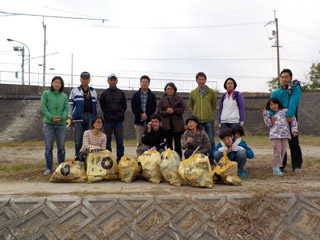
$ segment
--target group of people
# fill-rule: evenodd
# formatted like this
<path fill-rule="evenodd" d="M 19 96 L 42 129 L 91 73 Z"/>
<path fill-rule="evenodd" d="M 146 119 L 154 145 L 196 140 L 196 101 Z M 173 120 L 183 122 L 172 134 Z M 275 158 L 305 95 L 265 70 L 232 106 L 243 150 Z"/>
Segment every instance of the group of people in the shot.
<path fill-rule="evenodd" d="M 242 94 L 236 90 L 237 84 L 233 78 L 227 78 L 224 83 L 225 92 L 219 100 L 219 115 L 220 141 L 215 147 L 214 136 L 215 131 L 213 113 L 217 105 L 217 99 L 215 91 L 206 85 L 207 75 L 200 71 L 196 76 L 197 87 L 189 94 L 189 106 L 193 112 L 184 123 L 183 115 L 186 108 L 183 98 L 177 94 L 177 87 L 171 82 L 164 87 L 164 93 L 158 104 L 155 94 L 149 89 L 150 79 L 146 74 L 140 78 L 140 89 L 131 96 L 131 109 L 134 115 L 134 127 L 137 145 L 136 153 L 139 157 L 145 150 L 154 149 L 161 153 L 167 147 L 175 150 L 182 159 L 184 149 L 184 159 L 188 158 L 195 153 L 202 153 L 208 155 L 211 165 L 214 166 L 226 152 L 230 160 L 238 162 L 238 173 L 240 177 L 246 177 L 244 168 L 247 158 L 254 158 L 253 152 L 241 138 L 244 134 L 243 126 L 245 118 L 244 100 Z M 43 93 L 41 100 L 41 105 L 44 116 L 43 132 L 45 141 L 46 174 L 52 174 L 53 158 L 52 154 L 54 138 L 56 136 L 58 152 L 58 160 L 59 164 L 65 160 L 65 152 L 66 122 L 69 118 L 69 125 L 75 128 L 75 152 L 76 160 L 84 160 L 88 150 L 92 147 L 112 151 L 111 144 L 113 133 L 116 141 L 117 161 L 119 162 L 124 153 L 123 135 L 123 123 L 127 106 L 127 100 L 124 92 L 117 87 L 118 79 L 115 74 L 108 75 L 109 88 L 103 91 L 99 98 L 99 102 L 104 118 L 97 116 L 97 104 L 98 98 L 95 90 L 89 86 L 91 75 L 87 72 L 82 72 L 80 76 L 81 85 L 72 90 L 69 97 L 63 92 L 64 84 L 63 79 L 57 76 L 52 79 L 51 88 Z M 293 117 L 296 113 L 302 90 L 292 85 L 292 75 L 285 69 L 281 74 L 281 87 L 272 94 L 263 115 L 267 125 L 271 127 L 270 135 L 274 148 L 274 173 L 279 176 L 286 163 L 285 141 L 280 139 L 292 139 L 289 142 L 293 164 L 293 170 L 301 168 L 302 161 L 301 150 L 299 146 L 296 123 Z M 291 134 L 273 134 L 279 128 L 287 124 L 287 128 L 282 131 L 292 130 Z M 276 104 L 279 108 L 273 108 Z M 183 140 L 181 145 L 181 135 Z"/>

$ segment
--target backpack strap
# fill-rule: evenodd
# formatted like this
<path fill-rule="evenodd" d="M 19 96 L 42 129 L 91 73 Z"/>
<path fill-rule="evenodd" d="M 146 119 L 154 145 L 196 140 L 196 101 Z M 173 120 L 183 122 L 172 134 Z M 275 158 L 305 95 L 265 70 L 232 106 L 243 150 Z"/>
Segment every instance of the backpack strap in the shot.
<path fill-rule="evenodd" d="M 297 86 L 299 86 L 301 89 L 301 82 L 297 80 L 294 80 L 288 84 L 288 87 L 287 92 L 289 95 L 290 96 L 292 92 L 293 89 Z"/>
<path fill-rule="evenodd" d="M 299 86 L 301 89 L 301 82 L 295 79 L 296 80 L 294 80 L 288 84 L 287 92 L 289 96 L 289 100 L 290 102 L 290 97 L 292 93 L 292 90 L 297 86 Z M 296 119 L 298 120 L 298 106 L 297 106 L 295 114 Z"/>
<path fill-rule="evenodd" d="M 239 107 L 238 96 L 238 91 L 234 91 L 233 95 L 233 99 L 237 102 L 238 107 Z"/>

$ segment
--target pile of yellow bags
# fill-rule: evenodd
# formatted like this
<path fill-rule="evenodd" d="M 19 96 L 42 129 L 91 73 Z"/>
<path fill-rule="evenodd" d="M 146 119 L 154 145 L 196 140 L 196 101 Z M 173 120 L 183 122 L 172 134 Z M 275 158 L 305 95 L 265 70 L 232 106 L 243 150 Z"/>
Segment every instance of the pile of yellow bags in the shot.
<path fill-rule="evenodd" d="M 85 172 L 84 162 L 76 161 L 74 158 L 67 162 L 61 163 L 51 177 L 50 182 L 95 182 L 105 180 L 114 180 L 119 178 L 124 182 L 132 182 L 141 175 L 150 182 L 157 184 L 161 182 L 162 178 L 170 184 L 180 186 L 185 182 L 196 187 L 201 187 L 212 188 L 214 183 L 230 184 L 235 185 L 241 185 L 241 180 L 237 175 L 238 166 L 236 162 L 230 161 L 225 152 L 223 157 L 219 162 L 212 172 L 208 156 L 201 154 L 195 154 L 189 158 L 181 162 L 180 157 L 175 151 L 168 149 L 161 154 L 155 150 L 146 150 L 138 159 L 130 158 L 126 155 L 123 156 L 118 164 L 115 158 L 110 151 L 106 150 L 102 151 L 91 151 L 86 159 L 87 167 Z"/>

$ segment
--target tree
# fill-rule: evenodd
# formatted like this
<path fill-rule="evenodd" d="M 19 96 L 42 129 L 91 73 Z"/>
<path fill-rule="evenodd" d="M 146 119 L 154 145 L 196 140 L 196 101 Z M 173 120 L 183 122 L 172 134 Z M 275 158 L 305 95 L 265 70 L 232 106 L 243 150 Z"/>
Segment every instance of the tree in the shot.
<path fill-rule="evenodd" d="M 309 85 L 309 89 L 314 91 L 315 90 L 320 90 L 320 63 L 313 63 L 310 69 L 309 75 L 310 83 Z"/>
<path fill-rule="evenodd" d="M 273 92 L 273 91 L 278 89 L 279 88 L 279 84 L 280 80 L 277 76 L 277 78 L 272 78 L 272 80 L 268 81 L 267 84 L 269 89 L 267 89 L 271 92 Z"/>

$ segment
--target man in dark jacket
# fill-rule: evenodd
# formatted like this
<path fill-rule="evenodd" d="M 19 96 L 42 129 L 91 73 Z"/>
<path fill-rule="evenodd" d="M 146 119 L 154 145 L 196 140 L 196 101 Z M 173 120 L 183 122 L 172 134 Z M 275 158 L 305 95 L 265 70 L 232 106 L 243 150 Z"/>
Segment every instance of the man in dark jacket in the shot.
<path fill-rule="evenodd" d="M 103 91 L 100 97 L 100 106 L 103 113 L 105 122 L 104 126 L 103 131 L 107 136 L 107 144 L 106 148 L 110 151 L 112 151 L 111 144 L 112 136 L 113 131 L 116 139 L 117 157 L 117 161 L 119 162 L 121 158 L 124 154 L 123 135 L 123 123 L 127 106 L 126 97 L 123 91 L 116 87 L 118 80 L 116 74 L 112 74 L 108 76 L 108 80 L 109 88 Z"/>
<path fill-rule="evenodd" d="M 147 150 L 149 149 L 153 150 L 157 150 L 160 154 L 164 151 L 167 144 L 167 134 L 165 129 L 160 126 L 161 121 L 162 119 L 160 115 L 159 114 L 155 114 L 151 116 L 151 121 L 148 123 L 146 128 L 142 137 L 142 141 L 143 145 L 141 151 L 142 153 Z"/>
<path fill-rule="evenodd" d="M 141 149 L 143 145 L 141 139 L 147 124 L 150 120 L 150 118 L 156 110 L 157 103 L 155 94 L 149 89 L 150 82 L 150 78 L 144 74 L 140 79 L 140 84 L 141 88 L 137 92 L 133 94 L 131 101 L 131 109 L 135 116 L 134 124 L 136 137 L 137 147 L 136 152 L 138 157 L 142 154 Z"/>
<path fill-rule="evenodd" d="M 280 88 L 271 93 L 271 98 L 274 97 L 278 99 L 281 103 L 283 107 L 288 109 L 286 116 L 290 127 L 293 120 L 294 115 L 298 121 L 298 107 L 300 102 L 301 96 L 301 91 L 300 82 L 292 79 L 293 75 L 291 69 L 283 69 L 280 75 L 281 84 Z M 300 170 L 302 166 L 303 159 L 302 158 L 302 153 L 301 148 L 299 142 L 298 135 L 294 137 L 291 133 L 291 141 L 290 139 L 289 144 L 291 155 L 291 164 L 293 171 Z M 279 168 L 282 170 L 285 168 L 287 161 L 287 152 L 284 157 L 283 163 L 283 167 Z M 271 111 L 269 111 L 270 116 L 272 121 L 274 122 L 273 115 L 275 114 Z"/>

